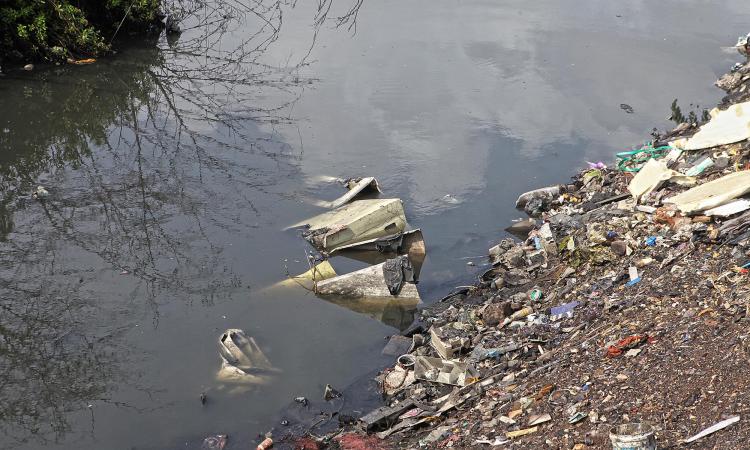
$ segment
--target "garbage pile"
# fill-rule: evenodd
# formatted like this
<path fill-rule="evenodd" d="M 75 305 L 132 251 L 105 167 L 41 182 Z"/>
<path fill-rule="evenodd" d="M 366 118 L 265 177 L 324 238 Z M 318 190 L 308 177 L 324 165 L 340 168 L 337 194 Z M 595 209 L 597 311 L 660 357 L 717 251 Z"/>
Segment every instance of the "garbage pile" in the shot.
<path fill-rule="evenodd" d="M 424 240 L 420 229 L 412 229 L 407 222 L 401 199 L 394 198 L 359 198 L 363 195 L 382 192 L 376 179 L 372 177 L 339 180 L 348 190 L 346 194 L 331 202 L 320 201 L 315 203 L 331 210 L 291 226 L 290 229 L 300 229 L 302 237 L 320 253 L 307 255 L 311 269 L 288 280 L 314 292 L 329 301 L 345 305 L 351 309 L 373 312 L 399 305 L 412 312 L 421 301 L 416 285 L 422 263 L 426 254 Z M 346 274 L 338 275 L 330 262 L 330 258 L 341 255 L 367 262 L 371 266 Z"/>
<path fill-rule="evenodd" d="M 488 259 L 474 286 L 461 288 L 422 310 L 420 318 L 401 334 L 392 336 L 382 353 L 394 356 L 394 364 L 376 377 L 386 405 L 362 415 L 355 426 L 314 440 L 316 448 L 339 445 L 341 436 L 377 437 L 378 448 L 625 448 L 652 449 L 684 445 L 688 448 L 747 448 L 750 430 L 743 419 L 750 409 L 747 361 L 750 351 L 750 126 L 750 63 L 745 63 L 717 82 L 728 91 L 724 108 L 714 110 L 705 124 L 683 124 L 640 149 L 619 156 L 616 168 L 593 162 L 567 184 L 535 190 L 519 196 L 516 206 L 530 216 L 508 227 L 521 241 L 505 238 L 488 250 Z M 330 222 L 315 221 L 307 238 L 320 248 L 333 250 L 350 242 L 348 231 Z M 397 281 L 408 279 L 408 265 L 393 262 Z M 379 278 L 380 268 L 361 276 Z M 339 276 L 316 283 L 324 286 Z M 368 294 L 351 288 L 351 295 Z"/>

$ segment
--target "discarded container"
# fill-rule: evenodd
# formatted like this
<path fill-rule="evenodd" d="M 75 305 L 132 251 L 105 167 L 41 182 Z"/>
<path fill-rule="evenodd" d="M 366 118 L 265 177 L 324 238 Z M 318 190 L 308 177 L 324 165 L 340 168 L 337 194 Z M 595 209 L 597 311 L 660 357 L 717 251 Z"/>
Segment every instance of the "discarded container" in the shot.
<path fill-rule="evenodd" d="M 516 202 L 516 208 L 521 208 L 525 207 L 528 202 L 533 199 L 550 199 L 555 197 L 559 195 L 564 192 L 564 188 L 558 185 L 534 190 L 521 194 L 518 198 Z"/>
<path fill-rule="evenodd" d="M 415 229 L 394 235 L 371 239 L 347 245 L 340 246 L 330 251 L 331 255 L 338 252 L 353 251 L 375 251 L 381 253 L 409 254 L 410 259 L 426 255 L 426 249 L 422 233 L 420 229 Z"/>
<path fill-rule="evenodd" d="M 675 196 L 664 200 L 664 203 L 674 204 L 682 213 L 687 214 L 695 213 L 722 205 L 750 191 L 750 171 L 746 170 L 745 171 L 735 172 L 704 184 L 695 187 Z"/>
<path fill-rule="evenodd" d="M 267 437 L 257 446 L 256 450 L 267 450 L 273 447 L 273 440 L 269 437 Z"/>
<path fill-rule="evenodd" d="M 221 336 L 219 340 L 219 347 L 222 364 L 216 378 L 223 382 L 228 382 L 248 384 L 264 384 L 271 381 L 272 376 L 280 371 L 273 367 L 253 338 L 247 336 L 241 329 L 228 329 Z"/>
<path fill-rule="evenodd" d="M 698 150 L 728 144 L 739 142 L 750 138 L 750 102 L 736 103 L 723 111 L 715 107 L 710 113 L 711 119 L 701 127 L 699 131 L 689 138 L 677 140 L 671 144 L 674 146 L 686 150 Z"/>
<path fill-rule="evenodd" d="M 616 426 L 611 429 L 609 436 L 614 450 L 656 450 L 656 442 L 653 427 L 646 423 L 629 423 Z"/>
<path fill-rule="evenodd" d="M 525 307 L 515 312 L 510 316 L 504 319 L 504 321 L 497 328 L 502 328 L 515 320 L 521 319 L 526 317 L 535 311 L 530 307 Z"/>
<path fill-rule="evenodd" d="M 685 172 L 685 175 L 690 176 L 696 176 L 702 173 L 707 169 L 714 165 L 714 161 L 710 158 L 706 157 Z"/>
<path fill-rule="evenodd" d="M 458 336 L 452 337 L 446 336 L 441 328 L 433 326 L 430 330 L 431 343 L 433 347 L 443 359 L 452 359 L 464 349 L 470 345 L 470 339 Z"/>
<path fill-rule="evenodd" d="M 468 364 L 450 360 L 445 360 L 438 358 L 420 356 L 415 358 L 415 379 L 453 385 L 462 386 L 473 383 L 478 379 L 478 375 L 474 368 Z"/>
<path fill-rule="evenodd" d="M 381 263 L 367 268 L 321 281 L 316 284 L 316 293 L 323 295 L 339 295 L 349 299 L 370 298 L 385 298 L 414 299 L 419 300 L 420 298 L 415 284 L 408 282 L 403 284 L 398 294 L 392 295 L 384 277 L 383 268 L 385 263 Z"/>
<path fill-rule="evenodd" d="M 401 355 L 397 360 L 397 362 L 401 368 L 408 370 L 411 369 L 415 366 L 416 361 L 415 357 L 409 354 L 404 354 L 406 355 Z"/>
<path fill-rule="evenodd" d="M 343 246 L 358 243 L 376 238 L 395 235 L 404 231 L 407 225 L 402 203 L 400 199 L 376 199 L 372 200 L 358 200 L 329 212 L 316 216 L 291 227 L 309 226 L 303 235 L 313 246 L 320 250 L 330 251 Z"/>

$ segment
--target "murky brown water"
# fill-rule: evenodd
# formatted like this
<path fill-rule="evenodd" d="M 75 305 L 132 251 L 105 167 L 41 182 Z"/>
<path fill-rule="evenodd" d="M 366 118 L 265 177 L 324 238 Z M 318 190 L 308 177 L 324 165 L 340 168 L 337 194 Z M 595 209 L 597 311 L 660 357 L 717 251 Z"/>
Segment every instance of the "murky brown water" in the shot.
<path fill-rule="evenodd" d="M 231 448 L 246 448 L 255 434 L 278 426 L 278 414 L 296 395 L 319 399 L 326 383 L 340 388 L 389 361 L 379 355 L 385 337 L 410 324 L 411 311 L 396 307 L 368 309 L 330 303 L 295 289 L 265 289 L 286 275 L 306 270 L 304 240 L 282 228 L 318 212 L 305 198 L 333 199 L 342 192 L 317 180 L 318 176 L 377 176 L 387 196 L 402 197 L 410 224 L 423 228 L 429 252 L 418 287 L 425 302 L 433 301 L 454 285 L 470 283 L 481 265 L 469 267 L 465 258 L 483 254 L 517 213 L 510 208 L 518 192 L 563 180 L 587 160 L 611 160 L 613 153 L 644 141 L 653 126 L 666 127 L 670 103 L 713 105 L 721 94 L 712 84 L 738 57 L 720 50 L 747 31 L 750 13 L 744 1 L 700 2 L 443 2 L 389 1 L 362 5 L 355 33 L 323 27 L 312 45 L 314 11 L 305 6 L 284 7 L 284 21 L 277 40 L 260 47 L 252 81 L 240 76 L 249 67 L 226 63 L 206 72 L 195 69 L 206 61 L 183 53 L 197 32 L 189 29 L 173 47 L 165 42 L 124 46 L 119 55 L 85 67 L 52 67 L 0 77 L 0 398 L 0 443 L 7 448 L 196 448 L 205 434 L 229 433 Z M 214 379 L 219 363 L 216 340 L 224 329 L 240 327 L 255 338 L 281 373 L 272 384 L 240 393 L 220 386 Z M 224 37 L 220 50 L 230 51 L 259 27 L 250 20 Z M 29 196 L 38 184 L 48 187 L 51 196 L 42 203 Z M 363 265 L 337 257 L 333 262 L 340 273 Z M 290 69 L 312 48 L 306 66 Z M 207 392 L 208 403 L 201 407 L 199 393 Z M 620 103 L 631 105 L 635 113 L 622 111 Z"/>

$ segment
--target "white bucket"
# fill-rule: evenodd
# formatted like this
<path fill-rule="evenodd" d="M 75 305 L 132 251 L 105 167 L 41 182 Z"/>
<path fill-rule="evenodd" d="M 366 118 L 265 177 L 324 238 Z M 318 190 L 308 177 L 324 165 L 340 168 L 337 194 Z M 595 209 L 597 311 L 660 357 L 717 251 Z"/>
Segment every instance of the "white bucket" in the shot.
<path fill-rule="evenodd" d="M 630 423 L 614 426 L 610 432 L 610 439 L 614 450 L 657 450 L 655 437 L 653 427 L 646 423 Z"/>

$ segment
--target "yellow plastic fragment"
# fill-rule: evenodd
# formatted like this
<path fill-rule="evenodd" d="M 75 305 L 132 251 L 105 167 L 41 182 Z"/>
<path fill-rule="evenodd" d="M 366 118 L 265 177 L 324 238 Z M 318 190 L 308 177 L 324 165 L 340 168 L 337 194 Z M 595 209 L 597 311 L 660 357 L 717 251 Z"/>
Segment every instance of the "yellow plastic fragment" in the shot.
<path fill-rule="evenodd" d="M 534 433 L 539 429 L 535 426 L 533 427 L 514 431 L 506 432 L 506 437 L 510 439 L 523 436 Z"/>

